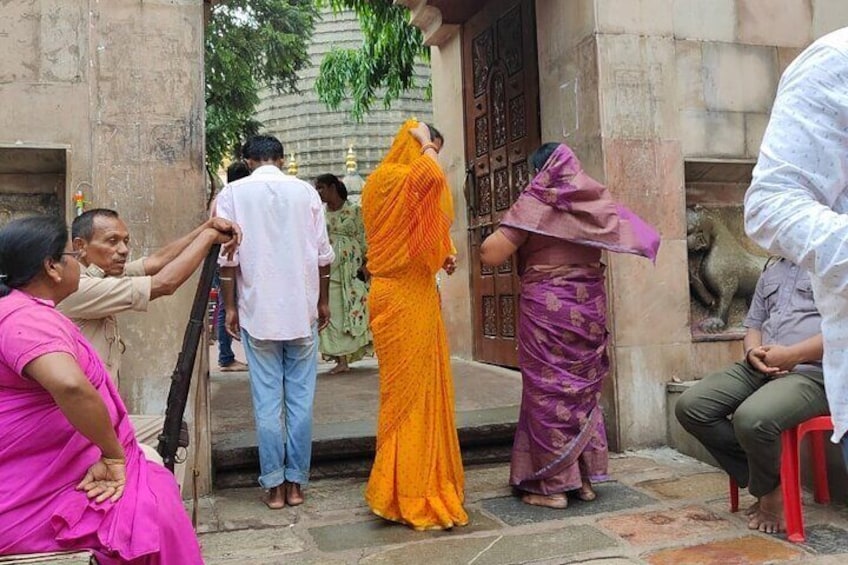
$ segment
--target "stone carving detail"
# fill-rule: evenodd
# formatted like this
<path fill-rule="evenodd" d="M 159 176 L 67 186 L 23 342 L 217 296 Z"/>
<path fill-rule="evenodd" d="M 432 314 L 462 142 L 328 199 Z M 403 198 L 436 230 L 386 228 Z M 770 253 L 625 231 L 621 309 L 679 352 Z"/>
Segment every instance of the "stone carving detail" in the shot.
<path fill-rule="evenodd" d="M 495 149 L 502 147 L 506 144 L 507 138 L 506 107 L 506 100 L 504 76 L 501 72 L 497 72 L 492 79 L 492 90 L 490 98 L 492 121 L 492 147 Z"/>
<path fill-rule="evenodd" d="M 515 318 L 514 314 L 515 304 L 515 297 L 511 294 L 507 295 L 499 295 L 501 323 L 501 337 L 515 337 Z"/>
<path fill-rule="evenodd" d="M 472 48 L 472 62 L 474 93 L 475 97 L 482 95 L 485 91 L 491 68 L 494 58 L 494 47 L 491 27 L 473 39 Z"/>
<path fill-rule="evenodd" d="M 697 205 L 687 209 L 687 239 L 689 280 L 693 295 L 708 311 L 708 316 L 697 322 L 697 329 L 708 334 L 715 334 L 728 328 L 729 315 L 734 298 L 740 298 L 749 303 L 768 257 L 754 254 L 746 250 L 717 213 Z"/>
<path fill-rule="evenodd" d="M 512 174 L 513 194 L 515 199 L 520 194 L 529 183 L 529 168 L 525 159 L 512 165 Z"/>
<path fill-rule="evenodd" d="M 485 225 L 480 228 L 480 242 L 484 241 L 487 237 L 493 233 L 493 229 L 492 225 Z M 486 265 L 481 262 L 480 264 L 481 272 L 481 276 L 489 276 L 494 273 L 494 269 L 490 266 Z"/>
<path fill-rule="evenodd" d="M 495 296 L 482 296 L 483 320 L 483 329 L 484 335 L 493 337 L 497 336 L 497 326 Z"/>
<path fill-rule="evenodd" d="M 492 210 L 491 180 L 490 175 L 488 174 L 478 177 L 477 185 L 478 195 L 478 216 L 485 216 L 490 214 Z"/>
<path fill-rule="evenodd" d="M 507 209 L 511 206 L 510 190 L 507 167 L 503 167 L 494 171 L 494 177 L 495 207 L 498 211 Z"/>
<path fill-rule="evenodd" d="M 488 117 L 484 115 L 476 118 L 475 123 L 475 146 L 476 156 L 479 157 L 485 155 L 489 150 Z"/>
<path fill-rule="evenodd" d="M 517 5 L 498 21 L 498 38 L 499 58 L 503 61 L 509 75 L 509 77 L 520 71 L 523 66 L 522 43 L 522 28 L 521 5 Z"/>
<path fill-rule="evenodd" d="M 526 135 L 525 108 L 525 98 L 523 94 L 510 100 L 509 107 L 510 131 L 510 138 L 512 142 L 522 138 Z"/>
<path fill-rule="evenodd" d="M 505 262 L 498 266 L 498 274 L 507 274 L 512 272 L 513 266 L 513 261 L 511 257 L 505 261 Z"/>

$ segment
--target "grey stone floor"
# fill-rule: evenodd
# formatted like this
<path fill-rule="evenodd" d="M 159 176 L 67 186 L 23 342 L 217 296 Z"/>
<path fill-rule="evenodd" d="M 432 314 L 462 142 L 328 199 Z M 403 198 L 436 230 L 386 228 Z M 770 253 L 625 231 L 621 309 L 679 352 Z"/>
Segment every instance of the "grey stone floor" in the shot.
<path fill-rule="evenodd" d="M 209 565 L 244 563 L 271 564 L 453 564 L 574 563 L 620 565 L 645 563 L 674 565 L 686 563 L 712 565 L 770 563 L 848 564 L 848 513 L 843 505 L 824 507 L 805 500 L 808 539 L 806 545 L 793 545 L 782 538 L 749 531 L 741 515 L 728 513 L 726 476 L 713 468 L 666 448 L 612 456 L 611 471 L 614 481 L 598 485 L 598 499 L 591 503 L 572 501 L 566 510 L 549 510 L 522 505 L 507 486 L 508 464 L 473 466 L 466 469 L 466 504 L 471 520 L 469 526 L 446 532 L 416 532 L 402 526 L 387 523 L 371 515 L 363 500 L 364 478 L 320 479 L 310 484 L 305 505 L 271 512 L 261 502 L 259 488 L 225 489 L 198 501 L 200 540 Z"/>

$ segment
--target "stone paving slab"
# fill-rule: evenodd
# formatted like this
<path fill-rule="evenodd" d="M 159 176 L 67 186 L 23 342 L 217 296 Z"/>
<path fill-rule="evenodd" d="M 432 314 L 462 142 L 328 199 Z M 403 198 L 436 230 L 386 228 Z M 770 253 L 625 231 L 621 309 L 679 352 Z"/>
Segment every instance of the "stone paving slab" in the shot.
<path fill-rule="evenodd" d="M 729 522 L 710 510 L 701 506 L 687 506 L 682 508 L 668 509 L 657 511 L 619 515 L 600 519 L 598 524 L 623 538 L 635 546 L 646 546 L 677 541 L 692 537 L 738 529 L 738 525 Z"/>
<path fill-rule="evenodd" d="M 656 565 L 754 565 L 787 561 L 801 558 L 805 554 L 801 550 L 779 541 L 762 536 L 755 536 L 751 535 L 733 539 L 717 541 L 686 547 L 660 550 L 641 556 L 648 564 Z"/>
<path fill-rule="evenodd" d="M 652 480 L 637 483 L 637 486 L 656 494 L 660 497 L 671 499 L 686 499 L 716 497 L 723 494 L 729 497 L 729 480 L 726 474 L 719 472 L 710 472 L 675 478 Z"/>
<path fill-rule="evenodd" d="M 470 525 L 450 530 L 416 531 L 404 526 L 379 519 L 343 524 L 328 525 L 307 529 L 319 550 L 325 552 L 343 551 L 355 548 L 364 548 L 414 542 L 443 537 L 462 536 L 478 532 L 499 529 L 502 525 L 478 510 L 472 509 L 468 512 Z"/>
<path fill-rule="evenodd" d="M 596 528 L 586 525 L 576 525 L 568 528 L 534 534 L 489 536 L 481 538 L 467 538 L 414 545 L 410 547 L 395 549 L 370 556 L 361 562 L 378 565 L 392 565 L 400 563 L 425 563 L 429 565 L 452 565 L 458 563 L 472 563 L 476 565 L 509 565 L 515 563 L 524 563 L 545 559 L 566 559 L 581 554 L 615 547 L 619 543 Z"/>
<path fill-rule="evenodd" d="M 214 556 L 216 563 L 246 563 L 266 559 L 272 559 L 276 558 L 278 563 L 283 560 L 281 556 L 288 554 L 300 552 L 305 549 L 305 543 L 289 528 L 229 531 L 206 534 L 200 537 L 201 546 L 205 556 Z"/>
<path fill-rule="evenodd" d="M 806 540 L 803 546 L 815 553 L 820 554 L 833 554 L 848 553 L 848 530 L 829 524 L 819 524 L 810 526 L 805 528 L 805 534 Z"/>
<path fill-rule="evenodd" d="M 507 524 L 512 526 L 526 524 L 613 512 L 639 507 L 656 503 L 655 499 L 643 493 L 614 481 L 593 485 L 598 497 L 593 502 L 584 502 L 576 498 L 570 497 L 568 507 L 562 510 L 533 506 L 522 503 L 518 496 L 510 496 L 490 499 L 482 501 L 482 507 L 487 511 Z"/>

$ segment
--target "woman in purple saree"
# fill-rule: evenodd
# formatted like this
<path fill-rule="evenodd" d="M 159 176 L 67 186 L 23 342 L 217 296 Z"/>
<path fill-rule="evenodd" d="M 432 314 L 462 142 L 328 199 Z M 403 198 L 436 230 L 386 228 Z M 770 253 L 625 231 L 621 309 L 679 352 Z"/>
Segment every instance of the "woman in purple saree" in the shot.
<path fill-rule="evenodd" d="M 517 251 L 521 288 L 518 335 L 520 368 L 523 380 L 521 410 L 512 452 L 510 484 L 522 492 L 524 503 L 559 508 L 567 507 L 566 491 L 575 491 L 580 498 L 587 501 L 596 498 L 591 483 L 607 479 L 608 448 L 603 416 L 599 403 L 603 380 L 608 372 L 605 286 L 601 250 L 637 254 L 655 261 L 660 235 L 631 211 L 613 201 L 605 187 L 586 175 L 573 151 L 564 144 L 547 143 L 534 153 L 530 160 L 537 174 L 501 221 L 500 227 L 481 244 L 481 262 L 496 267 Z"/>
<path fill-rule="evenodd" d="M 67 229 L 61 220 L 41 215 L 12 221 L 0 230 L 0 478 L 0 555 L 89 549 L 101 565 L 194 565 L 203 563 L 197 540 L 182 504 L 174 478 L 165 468 L 147 461 L 134 435 L 126 410 L 99 357 L 73 323 L 55 309 L 55 305 L 78 288 L 80 267 L 68 242 Z"/>

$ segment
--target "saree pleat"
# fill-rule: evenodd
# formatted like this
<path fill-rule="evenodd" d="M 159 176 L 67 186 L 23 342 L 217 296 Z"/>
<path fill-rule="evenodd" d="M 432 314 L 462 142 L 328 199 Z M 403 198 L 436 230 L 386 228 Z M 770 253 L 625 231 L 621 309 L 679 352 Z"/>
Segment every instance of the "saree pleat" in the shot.
<path fill-rule="evenodd" d="M 365 494 L 367 503 L 374 513 L 386 519 L 406 524 L 416 529 L 441 529 L 466 524 L 468 519 L 462 505 L 464 500 L 464 478 L 454 417 L 454 393 L 447 342 L 434 275 L 452 249 L 449 232 L 452 217 L 449 192 L 440 169 L 430 158 L 421 156 L 408 132 L 416 122 L 406 122 L 386 159 L 370 177 L 363 191 L 362 205 L 368 244 L 368 265 L 373 277 L 369 303 L 374 344 L 380 367 L 380 406 L 377 435 L 377 450 Z"/>

